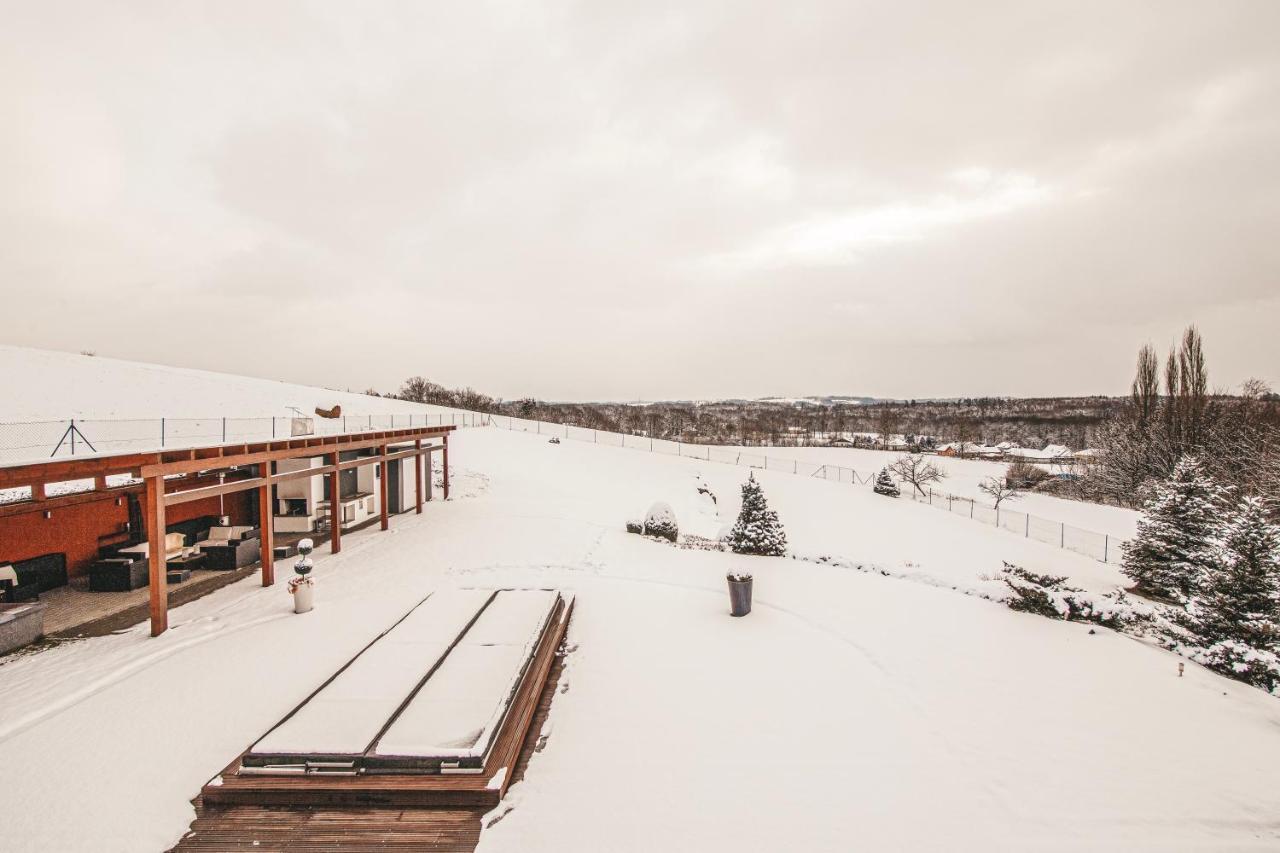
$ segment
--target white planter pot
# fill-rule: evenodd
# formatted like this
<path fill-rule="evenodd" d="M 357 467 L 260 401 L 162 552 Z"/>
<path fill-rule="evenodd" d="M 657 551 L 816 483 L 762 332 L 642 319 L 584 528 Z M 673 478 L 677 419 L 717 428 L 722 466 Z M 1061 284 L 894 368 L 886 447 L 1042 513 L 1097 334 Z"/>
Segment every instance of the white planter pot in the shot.
<path fill-rule="evenodd" d="M 310 611 L 313 607 L 314 585 L 310 583 L 302 583 L 298 584 L 293 594 L 295 601 L 295 613 L 301 614 Z"/>

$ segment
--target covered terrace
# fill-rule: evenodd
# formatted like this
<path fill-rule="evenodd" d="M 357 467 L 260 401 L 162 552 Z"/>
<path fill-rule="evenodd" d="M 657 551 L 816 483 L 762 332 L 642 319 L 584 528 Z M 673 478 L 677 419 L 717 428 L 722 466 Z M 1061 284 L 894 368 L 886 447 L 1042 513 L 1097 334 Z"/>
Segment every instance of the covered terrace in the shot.
<path fill-rule="evenodd" d="M 60 552 L 72 572 L 96 555 L 100 544 L 109 541 L 136 546 L 145 543 L 150 628 L 154 637 L 168 628 L 170 554 L 166 554 L 167 522 L 191 516 L 193 507 L 220 507 L 231 501 L 241 524 L 256 523 L 260 544 L 262 585 L 274 584 L 274 552 L 278 486 L 305 478 L 322 477 L 327 495 L 343 495 L 340 474 L 369 466 L 376 466 L 377 511 L 369 521 L 386 530 L 395 505 L 421 513 L 430 490 L 430 453 L 439 453 L 443 462 L 442 493 L 449 497 L 448 437 L 453 425 L 300 437 L 253 443 L 236 443 L 186 449 L 62 460 L 0 467 L 0 491 L 29 489 L 29 497 L 0 503 L 0 523 L 6 540 L 0 561 L 50 551 Z M 341 551 L 343 531 L 342 500 L 326 500 L 321 503 L 327 515 L 324 526 L 333 553 Z M 390 464 L 413 468 L 411 495 L 406 481 L 404 501 L 388 498 Z M 114 519 L 127 503 L 133 523 Z M 309 466 L 299 468 L 290 460 L 303 460 Z"/>

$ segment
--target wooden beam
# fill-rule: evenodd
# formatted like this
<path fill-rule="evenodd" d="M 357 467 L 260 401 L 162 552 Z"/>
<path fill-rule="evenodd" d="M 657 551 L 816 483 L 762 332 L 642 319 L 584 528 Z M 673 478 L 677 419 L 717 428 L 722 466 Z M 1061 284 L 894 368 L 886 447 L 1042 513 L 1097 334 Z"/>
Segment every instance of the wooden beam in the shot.
<path fill-rule="evenodd" d="M 288 442 L 290 447 L 219 457 L 213 465 L 209 459 L 169 459 L 142 466 L 143 477 L 183 473 L 194 473 L 207 469 L 257 465 L 266 460 L 277 461 L 284 459 L 321 455 L 324 451 L 335 450 L 345 451 L 372 448 L 386 443 L 390 440 L 408 441 L 417 438 L 442 438 L 455 428 L 451 426 L 405 429 L 382 433 L 360 433 L 331 436 L 315 439 L 315 444 Z"/>
<path fill-rule="evenodd" d="M 259 510 L 259 531 L 261 551 L 261 576 L 262 586 L 271 586 L 274 582 L 274 563 L 273 546 L 274 508 L 272 498 L 272 487 L 268 481 L 271 471 L 271 463 L 264 463 L 261 473 L 266 476 L 258 478 L 264 481 L 258 490 Z"/>
<path fill-rule="evenodd" d="M 171 506 L 252 489 L 260 487 L 268 481 L 257 477 L 240 480 L 236 480 L 215 485 L 166 493 L 164 500 L 166 505 Z"/>
<path fill-rule="evenodd" d="M 420 454 L 413 459 L 415 478 L 415 514 L 421 514 L 423 510 L 423 468 L 424 462 L 429 464 L 430 456 Z M 415 449 L 421 451 L 423 442 L 419 439 L 415 441 Z"/>
<path fill-rule="evenodd" d="M 272 485 L 286 481 L 330 474 L 335 470 L 331 464 L 292 471 L 274 473 L 264 481 L 260 476 L 190 489 L 167 492 L 165 499 L 166 505 L 170 506 L 262 487 L 265 482 Z M 382 456 L 371 456 L 340 462 L 337 470 L 347 470 L 381 463 Z M 420 450 L 414 449 L 387 454 L 385 458 L 388 462 L 422 454 L 427 454 L 440 448 L 436 446 L 428 446 Z"/>
<path fill-rule="evenodd" d="M 448 448 L 448 433 L 442 437 L 443 443 L 442 455 L 443 477 L 443 499 L 449 500 L 450 486 L 449 457 Z"/>
<path fill-rule="evenodd" d="M 341 551 L 341 507 L 339 473 L 338 469 L 339 463 L 339 452 L 334 452 L 331 456 L 331 466 L 334 470 L 329 474 L 330 492 L 331 550 L 332 555 Z"/>
<path fill-rule="evenodd" d="M 380 528 L 385 531 L 389 529 L 388 497 L 389 493 L 388 482 L 388 466 L 386 450 L 386 445 L 381 445 L 380 451 L 379 471 L 380 475 Z"/>
<path fill-rule="evenodd" d="M 139 484 L 115 487 L 106 492 L 88 491 L 51 497 L 39 503 L 29 500 L 0 504 L 0 518 L 36 512 L 51 511 L 65 507 L 105 500 L 115 500 L 118 496 L 129 493 L 141 492 L 143 487 Z"/>
<path fill-rule="evenodd" d="M 146 479 L 145 490 L 146 533 L 148 537 L 150 610 L 151 636 L 158 636 L 167 629 L 167 581 L 165 551 L 165 522 L 164 480 L 159 476 Z"/>
<path fill-rule="evenodd" d="M 143 454 L 128 454 L 112 457 L 97 457 L 73 460 L 62 460 L 14 465 L 0 467 L 0 489 L 31 485 L 35 482 L 51 483 L 128 473 L 139 470 L 143 466 L 161 461 L 158 453 Z"/>

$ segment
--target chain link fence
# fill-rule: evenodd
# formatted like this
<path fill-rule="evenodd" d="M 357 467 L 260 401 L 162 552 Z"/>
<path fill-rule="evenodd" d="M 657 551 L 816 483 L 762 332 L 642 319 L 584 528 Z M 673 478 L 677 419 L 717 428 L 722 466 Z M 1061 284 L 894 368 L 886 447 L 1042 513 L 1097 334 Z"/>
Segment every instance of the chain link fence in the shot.
<path fill-rule="evenodd" d="M 838 465 L 813 463 L 787 458 L 781 458 L 731 447 L 691 444 L 539 421 L 494 415 L 489 417 L 489 424 L 499 428 L 568 440 L 584 441 L 609 446 L 621 447 L 822 479 L 832 482 L 869 487 L 873 486 L 879 471 L 861 471 Z M 980 504 L 974 499 L 929 491 L 921 496 L 903 484 L 902 497 L 1000 528 L 1010 533 L 1085 555 L 1101 562 L 1117 564 L 1122 560 L 1122 539 L 1027 513 Z"/>

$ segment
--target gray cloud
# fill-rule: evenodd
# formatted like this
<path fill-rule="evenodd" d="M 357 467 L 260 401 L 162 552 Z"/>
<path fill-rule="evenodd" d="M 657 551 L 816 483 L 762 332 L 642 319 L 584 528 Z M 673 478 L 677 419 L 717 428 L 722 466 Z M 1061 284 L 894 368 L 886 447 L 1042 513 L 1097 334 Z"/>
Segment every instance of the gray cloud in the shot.
<path fill-rule="evenodd" d="M 541 4 L 100 4 L 7 4 L 0 36 L 0 108 L 16 122 L 0 141 L 0 274 L 12 342 L 345 386 L 394 388 L 410 372 L 511 396 L 618 398 L 836 392 L 902 396 L 1123 391 L 1137 344 L 1168 342 L 1187 321 L 1204 326 L 1215 381 L 1227 386 L 1253 374 L 1276 381 L 1280 203 L 1280 57 L 1274 49 L 1280 9 L 1273 3 L 983 4 Z"/>

